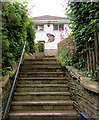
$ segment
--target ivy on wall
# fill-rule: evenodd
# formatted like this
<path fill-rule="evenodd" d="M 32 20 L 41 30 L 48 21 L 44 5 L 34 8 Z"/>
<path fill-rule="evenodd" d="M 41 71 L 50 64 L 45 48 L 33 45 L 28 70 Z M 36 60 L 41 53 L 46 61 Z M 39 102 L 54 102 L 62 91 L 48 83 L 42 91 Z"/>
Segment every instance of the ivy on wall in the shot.
<path fill-rule="evenodd" d="M 27 41 L 26 51 L 29 52 L 33 53 L 34 51 L 34 44 L 35 32 L 34 25 L 32 21 L 33 20 L 28 17 L 28 11 L 26 7 L 27 5 L 27 3 L 21 3 L 17 2 L 11 3 L 4 2 L 3 4 L 2 2 L 2 63 L 3 75 L 4 75 L 8 74 L 11 69 L 12 64 L 13 64 L 19 60 L 22 50 L 24 43 L 24 41 Z"/>
<path fill-rule="evenodd" d="M 77 51 L 79 55 L 80 55 L 84 54 L 87 50 L 87 47 L 86 49 L 84 42 L 85 44 L 85 42 L 94 44 L 94 36 L 98 31 L 98 29 L 97 29 L 99 26 L 99 21 L 98 16 L 99 18 L 99 12 L 98 10 L 99 6 L 99 2 L 70 2 L 69 4 L 68 2 L 69 8 L 67 9 L 66 10 L 68 14 L 67 15 L 69 16 L 72 23 L 72 26 L 71 27 L 73 31 L 73 35 L 75 36 L 76 46 Z M 95 47 L 91 48 L 94 49 L 94 48 Z"/>
<path fill-rule="evenodd" d="M 99 68 L 98 63 L 96 65 L 95 61 L 97 61 L 95 57 L 99 58 L 97 57 L 99 56 L 95 56 L 95 48 L 96 46 L 99 50 L 99 44 L 95 44 L 94 37 L 97 36 L 98 36 L 99 28 L 99 9 L 98 11 L 99 6 L 99 2 L 68 2 L 68 8 L 66 8 L 66 13 L 67 15 L 70 19 L 72 24 L 70 26 L 71 30 L 72 28 L 73 34 L 71 35 L 75 36 L 76 48 L 76 58 L 78 58 L 78 62 L 73 65 L 78 68 L 83 70 L 88 69 L 89 71 L 86 70 L 86 73 L 90 73 L 88 72 L 91 71 L 92 76 L 98 73 L 97 69 Z M 98 41 L 97 39 L 97 43 L 99 43 Z M 89 59 L 91 60 L 88 61 L 88 59 Z M 94 63 L 91 63 L 92 61 Z M 89 63 L 87 62 L 91 62 Z"/>

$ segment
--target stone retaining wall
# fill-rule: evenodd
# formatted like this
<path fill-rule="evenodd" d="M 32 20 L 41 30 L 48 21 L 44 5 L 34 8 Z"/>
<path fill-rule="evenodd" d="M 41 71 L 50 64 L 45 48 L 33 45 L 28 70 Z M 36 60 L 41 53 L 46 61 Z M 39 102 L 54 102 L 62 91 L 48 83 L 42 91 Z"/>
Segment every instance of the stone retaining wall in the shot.
<path fill-rule="evenodd" d="M 8 96 L 10 91 L 11 85 L 11 81 L 10 80 L 12 79 L 9 79 L 9 75 L 3 77 L 2 88 L 2 109 L 3 111 L 6 104 Z"/>
<path fill-rule="evenodd" d="M 66 66 L 66 72 L 65 70 L 66 79 L 68 82 L 69 90 L 71 94 L 71 97 L 74 101 L 74 105 L 77 111 L 80 112 L 84 113 L 84 114 L 92 120 L 98 120 L 99 116 L 98 117 L 99 113 L 99 88 L 98 90 L 99 84 L 96 82 L 90 81 L 90 78 L 86 77 L 84 77 L 78 73 L 78 70 L 70 66 Z"/>
<path fill-rule="evenodd" d="M 7 102 L 10 91 L 13 81 L 17 67 L 19 65 L 16 64 L 12 66 L 12 69 L 11 74 L 7 75 L 2 77 L 2 111 L 3 111 L 5 106 Z"/>
<path fill-rule="evenodd" d="M 1 83 L 2 79 L 1 81 L 1 75 L 0 78 L 0 120 L 1 120 L 2 116 L 2 81 Z"/>

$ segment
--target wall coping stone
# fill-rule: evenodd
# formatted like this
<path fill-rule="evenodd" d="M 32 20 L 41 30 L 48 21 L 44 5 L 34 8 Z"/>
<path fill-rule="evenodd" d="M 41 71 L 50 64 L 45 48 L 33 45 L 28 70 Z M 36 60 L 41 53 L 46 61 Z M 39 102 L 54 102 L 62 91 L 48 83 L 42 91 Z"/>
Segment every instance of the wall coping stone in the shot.
<path fill-rule="evenodd" d="M 78 79 L 76 80 L 80 80 L 79 81 L 85 89 L 89 90 L 98 94 L 99 94 L 99 88 L 98 90 L 99 84 L 99 83 L 94 81 L 91 81 L 91 78 L 85 77 L 82 75 L 80 75 L 79 70 L 71 66 L 66 66 L 66 67 L 70 73 L 72 77 Z"/>
<path fill-rule="evenodd" d="M 7 75 L 2 77 L 2 88 L 5 87 L 6 83 L 7 84 L 9 80 L 9 74 Z"/>
<path fill-rule="evenodd" d="M 0 75 L 0 89 L 2 86 L 2 77 Z"/>
<path fill-rule="evenodd" d="M 35 54 L 29 53 L 25 53 L 24 55 L 24 59 L 35 59 Z"/>

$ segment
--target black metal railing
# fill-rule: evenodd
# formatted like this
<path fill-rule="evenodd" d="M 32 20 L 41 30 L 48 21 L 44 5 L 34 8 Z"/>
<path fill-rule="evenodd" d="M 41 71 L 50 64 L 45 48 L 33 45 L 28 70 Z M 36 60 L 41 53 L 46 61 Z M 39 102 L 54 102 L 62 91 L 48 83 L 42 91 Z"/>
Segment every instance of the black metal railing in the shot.
<path fill-rule="evenodd" d="M 6 106 L 5 106 L 3 115 L 2 120 L 6 120 L 7 114 L 9 110 L 9 107 L 11 100 L 14 90 L 17 79 L 19 72 L 20 67 L 23 57 L 26 45 L 26 40 L 24 44 L 24 45 L 20 59 L 17 70 L 15 76 L 12 86 L 10 92 Z"/>

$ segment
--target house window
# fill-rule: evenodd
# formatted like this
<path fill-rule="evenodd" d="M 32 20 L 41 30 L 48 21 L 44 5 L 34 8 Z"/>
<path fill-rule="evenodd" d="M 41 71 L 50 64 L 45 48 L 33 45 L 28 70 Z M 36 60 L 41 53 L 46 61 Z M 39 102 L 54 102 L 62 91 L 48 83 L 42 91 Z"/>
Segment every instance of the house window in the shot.
<path fill-rule="evenodd" d="M 60 24 L 62 25 L 59 25 L 59 31 L 60 29 L 64 30 L 64 24 Z"/>
<path fill-rule="evenodd" d="M 44 25 L 38 25 L 38 30 L 40 31 L 44 31 Z"/>
<path fill-rule="evenodd" d="M 58 30 L 58 25 L 53 25 L 54 29 L 54 30 Z"/>
<path fill-rule="evenodd" d="M 35 29 L 39 31 L 44 31 L 44 25 L 35 25 Z"/>
<path fill-rule="evenodd" d="M 61 25 L 53 25 L 55 31 L 56 30 L 60 30 L 60 27 L 63 31 L 64 29 L 64 24 L 59 24 Z"/>

